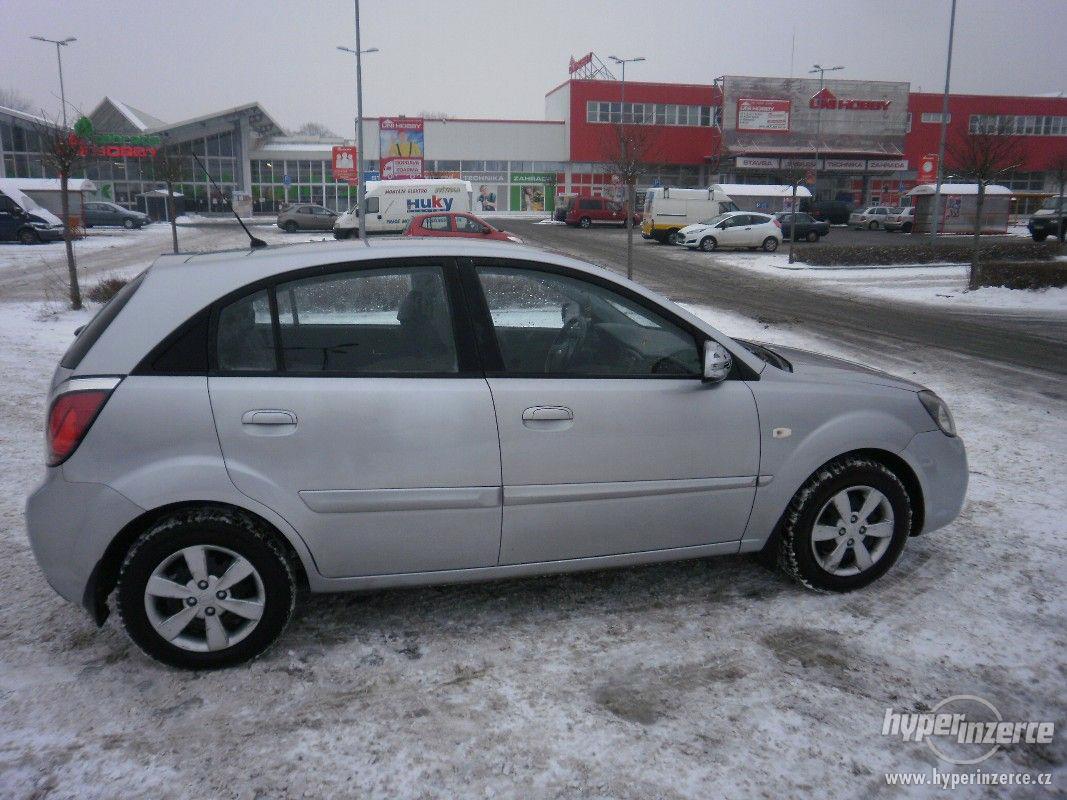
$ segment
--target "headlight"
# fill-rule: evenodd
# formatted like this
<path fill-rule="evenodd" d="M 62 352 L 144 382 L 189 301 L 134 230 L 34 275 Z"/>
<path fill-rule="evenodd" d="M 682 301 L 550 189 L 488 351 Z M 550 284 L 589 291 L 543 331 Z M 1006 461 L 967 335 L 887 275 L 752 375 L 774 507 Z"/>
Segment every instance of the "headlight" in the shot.
<path fill-rule="evenodd" d="M 920 401 L 942 432 L 949 436 L 957 436 L 954 421 L 946 403 L 931 390 L 921 390 L 918 395 Z"/>

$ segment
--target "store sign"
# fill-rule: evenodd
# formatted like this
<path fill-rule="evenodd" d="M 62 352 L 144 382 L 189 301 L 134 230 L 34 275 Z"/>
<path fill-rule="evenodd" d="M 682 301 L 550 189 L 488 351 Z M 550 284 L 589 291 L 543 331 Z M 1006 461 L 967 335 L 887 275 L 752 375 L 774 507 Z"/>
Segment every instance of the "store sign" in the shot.
<path fill-rule="evenodd" d="M 881 160 L 867 160 L 867 171 L 877 171 L 894 172 L 905 171 L 909 168 L 907 159 L 894 159 L 892 160 L 885 159 Z"/>
<path fill-rule="evenodd" d="M 737 112 L 736 127 L 738 131 L 775 132 L 788 132 L 790 128 L 790 121 L 791 101 L 784 99 L 766 99 L 740 98 L 737 102 Z"/>
<path fill-rule="evenodd" d="M 381 173 L 384 180 L 419 178 L 423 177 L 424 139 L 424 118 L 401 118 L 381 118 L 379 140 L 381 158 Z"/>
<path fill-rule="evenodd" d="M 162 138 L 155 135 L 131 135 L 95 132 L 91 120 L 83 116 L 74 124 L 74 133 L 71 138 L 79 144 L 79 154 L 83 157 L 118 158 L 154 158 L 162 144 Z"/>
<path fill-rule="evenodd" d="M 506 183 L 510 180 L 507 171 L 464 171 L 461 175 L 457 174 L 457 176 L 474 183 Z"/>
<path fill-rule="evenodd" d="M 357 152 L 357 148 L 348 146 L 333 146 L 332 151 L 332 166 L 334 178 L 337 182 L 345 181 L 351 184 L 357 183 L 359 175 Z"/>
<path fill-rule="evenodd" d="M 510 173 L 510 182 L 517 184 L 556 184 L 556 173 L 552 172 L 531 172 L 529 173 Z"/>
<path fill-rule="evenodd" d="M 938 163 L 939 159 L 937 154 L 926 154 L 920 159 L 917 179 L 919 183 L 936 183 L 938 171 Z"/>
<path fill-rule="evenodd" d="M 824 88 L 811 97 L 809 104 L 810 108 L 815 109 L 840 110 L 870 110 L 887 111 L 891 103 L 889 99 L 840 99 L 828 88 Z"/>
<path fill-rule="evenodd" d="M 742 156 L 736 158 L 736 167 L 740 169 L 779 169 L 779 159 L 775 158 L 767 158 Z"/>
<path fill-rule="evenodd" d="M 815 169 L 817 164 L 816 159 L 800 158 L 783 158 L 781 161 L 781 169 Z"/>
<path fill-rule="evenodd" d="M 863 171 L 866 164 L 865 160 L 861 159 L 825 159 L 823 163 L 823 169 L 830 171 Z"/>
<path fill-rule="evenodd" d="M 569 74 L 574 74 L 591 63 L 593 55 L 593 53 L 591 52 L 576 60 L 571 56 L 569 64 Z"/>

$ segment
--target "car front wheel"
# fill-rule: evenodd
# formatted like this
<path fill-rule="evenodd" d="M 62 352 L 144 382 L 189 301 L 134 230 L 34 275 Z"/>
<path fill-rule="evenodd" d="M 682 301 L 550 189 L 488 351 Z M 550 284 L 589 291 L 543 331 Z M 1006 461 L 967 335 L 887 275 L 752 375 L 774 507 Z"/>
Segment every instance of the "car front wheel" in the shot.
<path fill-rule="evenodd" d="M 877 230 L 879 228 L 879 224 L 877 220 L 872 220 L 868 225 L 868 229 L 874 231 L 872 230 Z"/>
<path fill-rule="evenodd" d="M 24 245 L 32 245 L 40 242 L 40 239 L 36 232 L 31 229 L 27 228 L 20 231 L 18 235 L 18 241 Z"/>
<path fill-rule="evenodd" d="M 700 240 L 699 246 L 702 251 L 709 252 L 715 250 L 718 244 L 714 238 L 715 237 L 707 236 Z"/>
<path fill-rule="evenodd" d="M 122 564 L 117 590 L 119 615 L 130 638 L 148 655 L 171 666 L 192 669 L 211 669 L 235 665 L 258 657 L 276 640 L 292 615 L 296 594 L 294 569 L 279 545 L 247 517 L 224 509 L 205 508 L 186 511 L 160 520 L 136 541 Z"/>
<path fill-rule="evenodd" d="M 132 230 L 136 226 L 134 221 L 131 219 L 125 219 L 123 223 L 124 228 L 128 230 Z"/>
<path fill-rule="evenodd" d="M 296 232 L 298 229 L 298 224 L 294 221 L 290 220 L 285 222 L 283 228 L 286 232 L 291 234 Z"/>
<path fill-rule="evenodd" d="M 814 231 L 809 231 L 806 238 L 809 243 L 814 243 L 818 241 L 819 235 Z"/>
<path fill-rule="evenodd" d="M 592 222 L 590 218 L 586 217 L 582 217 L 579 221 L 579 227 L 586 229 L 591 227 Z"/>
<path fill-rule="evenodd" d="M 784 516 L 778 548 L 778 564 L 783 571 L 808 588 L 828 592 L 845 592 L 866 586 L 886 572 L 900 555 L 911 530 L 912 508 L 907 491 L 898 476 L 881 462 L 859 457 L 845 457 L 821 467 L 795 495 Z"/>
<path fill-rule="evenodd" d="M 1044 232 L 1038 233 L 1034 232 L 1032 236 L 1033 241 L 1038 242 L 1044 242 L 1047 238 L 1048 234 Z"/>
<path fill-rule="evenodd" d="M 762 244 L 762 249 L 767 252 L 773 252 L 777 250 L 778 246 L 778 240 L 773 237 L 767 237 Z"/>

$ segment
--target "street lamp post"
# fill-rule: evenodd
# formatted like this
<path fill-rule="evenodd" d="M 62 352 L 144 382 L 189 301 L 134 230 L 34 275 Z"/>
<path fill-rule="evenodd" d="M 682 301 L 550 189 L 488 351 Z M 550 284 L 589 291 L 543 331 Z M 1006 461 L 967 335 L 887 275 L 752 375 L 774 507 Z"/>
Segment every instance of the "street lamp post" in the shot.
<path fill-rule="evenodd" d="M 625 126 L 625 102 L 626 64 L 645 61 L 645 57 L 621 58 L 610 54 L 609 59 L 621 66 L 620 137 L 620 153 L 622 165 L 626 168 L 626 202 L 625 206 L 627 238 L 627 277 L 633 279 L 633 208 L 635 200 L 636 167 L 630 161 L 630 154 L 626 145 Z M 631 114 L 631 125 L 634 118 Z"/>
<path fill-rule="evenodd" d="M 945 155 L 949 109 L 949 101 L 950 79 L 956 8 L 956 0 L 952 0 L 951 8 L 946 68 L 944 91 L 942 101 L 942 111 L 940 125 L 940 134 L 938 156 L 938 166 L 933 206 L 933 215 L 931 220 L 930 233 L 931 239 L 936 239 L 940 212 L 942 183 L 944 173 L 943 164 Z"/>
<path fill-rule="evenodd" d="M 817 113 L 817 129 L 815 147 L 815 161 L 813 170 L 816 180 L 813 184 L 814 191 L 817 198 L 817 175 L 818 171 L 821 146 L 821 124 L 822 102 L 821 97 Z M 818 72 L 820 76 L 819 92 L 821 93 L 824 88 L 825 78 L 825 73 L 835 71 L 844 70 L 844 66 L 823 67 L 816 63 L 808 73 L 811 74 Z"/>
<path fill-rule="evenodd" d="M 355 128 L 357 147 L 357 197 L 356 201 L 358 213 L 359 239 L 366 241 L 366 226 L 364 202 L 365 192 L 364 169 L 364 145 L 362 125 L 363 119 L 362 96 L 362 78 L 361 55 L 378 52 L 378 48 L 361 49 L 359 14 L 359 0 L 354 0 L 355 22 L 355 49 L 341 46 L 336 49 L 355 55 L 356 61 L 356 90 L 357 112 Z"/>
<path fill-rule="evenodd" d="M 47 43 L 54 44 L 56 47 L 61 96 L 61 110 L 64 129 L 67 127 L 67 120 L 65 94 L 62 66 L 61 48 L 78 40 L 74 37 L 68 37 L 63 40 L 54 40 L 39 36 L 30 36 L 31 39 Z"/>

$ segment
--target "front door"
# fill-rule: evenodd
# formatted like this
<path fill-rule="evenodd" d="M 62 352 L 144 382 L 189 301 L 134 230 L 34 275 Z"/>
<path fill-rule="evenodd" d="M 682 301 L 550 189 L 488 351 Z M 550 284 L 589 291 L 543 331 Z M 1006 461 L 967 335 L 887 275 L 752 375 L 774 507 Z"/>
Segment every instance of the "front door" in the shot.
<path fill-rule="evenodd" d="M 215 362 L 209 382 L 210 399 L 228 472 L 239 490 L 283 516 L 305 540 L 322 575 L 335 578 L 492 566 L 497 562 L 501 517 L 499 448 L 492 399 L 486 382 L 473 362 L 473 345 L 460 346 L 453 310 L 462 307 L 450 262 L 379 262 L 306 277 L 289 276 L 218 311 Z"/>
<path fill-rule="evenodd" d="M 701 382 L 701 341 L 686 324 L 606 285 L 533 262 L 477 262 L 470 284 L 480 288 L 489 317 L 483 349 L 499 427 L 504 495 L 501 564 L 513 564 L 650 551 L 740 540 L 753 502 L 759 458 L 759 434 L 754 397 L 744 381 L 728 380 L 716 385 Z"/>

